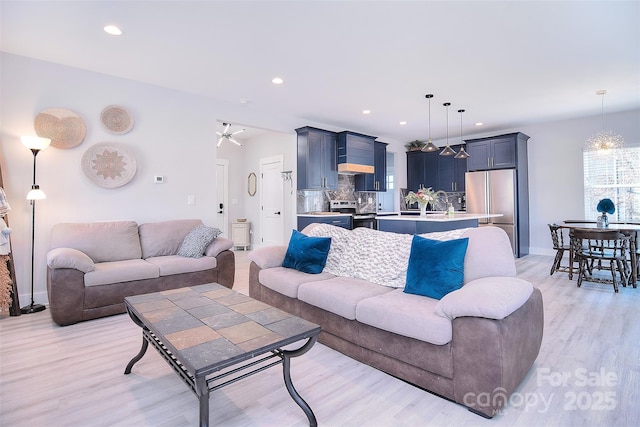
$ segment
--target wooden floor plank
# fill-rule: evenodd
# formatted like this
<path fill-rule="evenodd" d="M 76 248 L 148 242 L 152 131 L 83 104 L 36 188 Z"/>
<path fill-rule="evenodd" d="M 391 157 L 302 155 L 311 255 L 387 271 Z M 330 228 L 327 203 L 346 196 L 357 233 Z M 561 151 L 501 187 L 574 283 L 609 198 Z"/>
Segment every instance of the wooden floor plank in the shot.
<path fill-rule="evenodd" d="M 611 286 L 585 283 L 581 289 L 563 273 L 548 276 L 552 257 L 529 255 L 517 261 L 519 276 L 530 281 L 542 291 L 545 307 L 545 329 L 540 356 L 505 410 L 492 420 L 482 418 L 453 403 L 421 390 L 319 344 L 304 356 L 293 360 L 291 369 L 294 385 L 313 409 L 321 426 L 524 426 L 545 425 L 568 426 L 638 426 L 640 420 L 640 289 L 623 288 L 615 295 Z M 53 323 L 48 310 L 40 313 L 0 318 L 0 426 L 195 426 L 198 421 L 198 401 L 154 350 L 150 349 L 129 375 L 122 375 L 126 364 L 139 350 L 141 343 L 140 329 L 124 314 L 59 328 Z M 273 368 L 213 393 L 210 400 L 211 425 L 240 426 L 307 426 L 305 415 L 286 393 L 280 368 Z M 249 264 L 245 252 L 237 251 L 236 289 L 247 294 Z"/>

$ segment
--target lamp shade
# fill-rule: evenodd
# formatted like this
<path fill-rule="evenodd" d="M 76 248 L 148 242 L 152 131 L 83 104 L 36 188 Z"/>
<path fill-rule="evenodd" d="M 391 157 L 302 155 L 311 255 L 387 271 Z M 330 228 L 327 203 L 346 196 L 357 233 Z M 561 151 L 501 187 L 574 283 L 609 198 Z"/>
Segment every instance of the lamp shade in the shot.
<path fill-rule="evenodd" d="M 27 195 L 27 200 L 39 200 L 46 199 L 46 196 L 44 192 L 38 187 L 40 186 L 35 184 L 31 186 L 33 187 L 32 188 Z"/>
<path fill-rule="evenodd" d="M 28 148 L 32 150 L 41 150 L 46 148 L 51 144 L 51 139 L 42 137 L 34 136 L 22 136 L 21 139 L 22 143 Z"/>

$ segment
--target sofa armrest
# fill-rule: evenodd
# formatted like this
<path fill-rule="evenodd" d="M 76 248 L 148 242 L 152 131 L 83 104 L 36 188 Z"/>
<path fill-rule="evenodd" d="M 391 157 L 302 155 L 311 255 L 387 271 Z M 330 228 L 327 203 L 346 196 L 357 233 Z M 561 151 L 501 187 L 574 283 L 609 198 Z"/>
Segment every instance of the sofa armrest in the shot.
<path fill-rule="evenodd" d="M 212 257 L 217 257 L 220 253 L 233 247 L 233 241 L 227 238 L 223 237 L 217 237 L 209 244 L 205 251 L 205 255 Z"/>
<path fill-rule="evenodd" d="M 454 369 L 454 400 L 487 417 L 492 417 L 497 414 L 531 369 L 540 350 L 543 334 L 544 320 L 542 296 L 539 289 L 534 288 L 530 296 L 524 304 L 504 319 L 499 320 L 477 317 L 459 317 L 452 321 L 453 331 L 452 348 Z"/>
<path fill-rule="evenodd" d="M 275 246 L 271 246 L 259 248 L 251 252 L 248 257 L 250 261 L 254 262 L 262 269 L 277 267 L 282 266 L 287 250 L 287 246 L 281 245 L 277 245 Z"/>
<path fill-rule="evenodd" d="M 56 248 L 48 252 L 47 257 L 47 265 L 52 269 L 58 269 L 65 268 L 78 270 L 86 273 L 95 270 L 95 265 L 92 259 L 84 253 L 76 249 L 70 248 Z"/>
<path fill-rule="evenodd" d="M 486 277 L 469 282 L 461 288 L 446 295 L 436 305 L 436 315 L 452 320 L 458 317 L 480 317 L 499 320 L 503 319 L 511 314 L 523 305 L 529 298 L 534 290 L 530 282 L 515 277 Z"/>
<path fill-rule="evenodd" d="M 83 312 L 85 292 L 84 279 L 84 273 L 80 270 L 68 268 L 55 268 L 47 267 L 47 287 L 49 302 L 49 311 L 54 322 L 61 326 L 73 324 L 83 320 Z"/>

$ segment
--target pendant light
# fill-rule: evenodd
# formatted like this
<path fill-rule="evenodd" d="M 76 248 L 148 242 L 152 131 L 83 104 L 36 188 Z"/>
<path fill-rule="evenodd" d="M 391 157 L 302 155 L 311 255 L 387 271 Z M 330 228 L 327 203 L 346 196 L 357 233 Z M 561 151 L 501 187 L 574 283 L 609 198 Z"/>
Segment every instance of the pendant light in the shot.
<path fill-rule="evenodd" d="M 435 95 L 431 94 L 428 94 L 424 96 L 429 100 L 429 117 L 428 121 L 429 129 L 429 136 L 427 145 L 423 146 L 420 151 L 427 152 L 433 152 L 438 151 L 438 147 L 437 146 L 433 144 L 431 137 L 431 126 L 430 113 L 431 107 L 431 99 Z"/>
<path fill-rule="evenodd" d="M 585 151 L 602 151 L 622 148 L 624 142 L 621 135 L 614 134 L 612 130 L 606 131 L 604 129 L 604 95 L 608 92 L 605 90 L 600 90 L 595 92 L 602 97 L 602 131 L 591 137 L 585 145 L 583 149 Z"/>
<path fill-rule="evenodd" d="M 444 156 L 448 156 L 455 155 L 456 153 L 449 145 L 449 135 L 448 116 L 449 106 L 452 105 L 448 102 L 443 104 L 446 108 L 446 145 L 444 149 L 439 153 L 439 155 Z"/>
<path fill-rule="evenodd" d="M 466 111 L 463 109 L 457 110 L 459 114 L 460 112 L 460 138 L 461 148 L 460 150 L 455 156 L 456 159 L 465 159 L 469 157 L 469 154 L 465 151 L 464 146 L 464 142 L 462 138 L 462 114 Z"/>

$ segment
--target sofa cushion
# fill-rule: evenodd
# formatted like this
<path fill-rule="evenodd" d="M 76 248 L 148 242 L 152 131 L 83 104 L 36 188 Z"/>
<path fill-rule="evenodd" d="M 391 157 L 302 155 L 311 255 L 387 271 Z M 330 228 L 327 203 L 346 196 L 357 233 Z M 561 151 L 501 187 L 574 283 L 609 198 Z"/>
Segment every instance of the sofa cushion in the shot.
<path fill-rule="evenodd" d="M 197 258 L 204 256 L 205 250 L 213 240 L 221 234 L 220 230 L 216 228 L 203 225 L 198 225 L 191 230 L 185 237 L 177 253 L 177 255 L 184 257 Z"/>
<path fill-rule="evenodd" d="M 452 291 L 458 289 L 462 286 L 464 277 L 464 261 L 469 239 L 467 238 L 442 241 L 438 241 L 425 238 L 415 235 L 413 239 L 408 265 L 406 285 L 404 289 L 405 293 L 420 295 L 438 299 Z"/>
<path fill-rule="evenodd" d="M 141 259 L 96 263 L 95 270 L 84 274 L 84 282 L 85 286 L 92 286 L 146 279 L 159 278 L 159 268 Z"/>
<path fill-rule="evenodd" d="M 276 267 L 272 268 L 264 269 L 259 272 L 259 281 L 266 287 L 291 298 L 298 298 L 298 289 L 301 284 L 306 282 L 330 279 L 335 277 L 334 275 L 324 272 L 317 274 L 304 273 L 297 270 L 283 267 Z"/>
<path fill-rule="evenodd" d="M 435 314 L 451 320 L 457 317 L 481 317 L 500 320 L 508 316 L 522 306 L 529 298 L 534 290 L 530 282 L 514 277 L 488 277 L 475 280 L 466 284 L 462 288 L 447 295 L 440 300 L 436 306 Z"/>
<path fill-rule="evenodd" d="M 134 259 L 140 259 L 142 254 L 137 223 L 133 221 L 110 221 L 106 222 L 80 223 L 60 223 L 53 226 L 51 234 L 51 242 L 50 249 L 65 247 L 78 250 L 86 254 L 96 263 Z"/>
<path fill-rule="evenodd" d="M 95 264 L 89 256 L 78 250 L 70 248 L 57 248 L 48 252 L 47 257 L 47 266 L 54 269 L 59 268 L 66 268 L 75 269 L 86 273 L 95 269 Z"/>
<path fill-rule="evenodd" d="M 356 309 L 356 320 L 360 322 L 383 330 L 438 345 L 448 344 L 452 338 L 452 325 L 450 320 L 437 315 L 435 311 L 438 300 L 421 296 L 404 293 L 400 288 L 385 294 L 365 299 L 359 302 Z"/>
<path fill-rule="evenodd" d="M 343 277 L 337 277 L 326 280 L 310 282 L 301 284 L 298 289 L 298 299 L 312 305 L 341 316 L 349 320 L 356 320 L 356 307 L 360 301 L 378 295 L 391 292 L 391 288 L 371 283 L 362 279 Z"/>
<path fill-rule="evenodd" d="M 294 229 L 290 238 L 289 244 L 282 264 L 282 267 L 293 268 L 302 272 L 314 274 L 321 273 L 325 265 L 331 244 L 331 237 L 309 237 Z"/>
<path fill-rule="evenodd" d="M 206 270 L 215 268 L 217 264 L 217 259 L 214 257 L 206 257 L 195 258 L 185 257 L 178 255 L 168 255 L 170 256 L 155 257 L 147 258 L 145 261 L 158 267 L 160 276 L 165 276 Z"/>
<path fill-rule="evenodd" d="M 312 236 L 330 236 L 332 241 L 326 265 L 324 271 L 340 276 L 360 278 L 377 284 L 394 288 L 400 288 L 405 286 L 407 268 L 413 235 L 381 231 L 360 227 L 353 230 L 348 230 L 327 224 L 318 224 L 313 227 L 306 227 L 303 231 Z M 435 240 L 447 240 L 458 238 L 464 233 L 464 229 L 430 233 L 422 235 Z"/>
<path fill-rule="evenodd" d="M 183 220 L 173 220 L 160 222 L 140 224 L 139 229 L 140 242 L 142 253 L 142 258 L 169 255 L 175 255 L 180 247 L 186 236 L 192 229 L 199 225 L 202 225 L 202 221 L 197 219 L 185 219 Z"/>
<path fill-rule="evenodd" d="M 470 228 L 466 230 L 462 237 L 469 237 L 469 242 L 465 259 L 464 272 L 464 283 L 483 277 L 501 276 L 516 277 L 516 268 L 514 254 L 508 236 L 504 230 L 494 226 L 484 226 L 476 228 Z"/>

